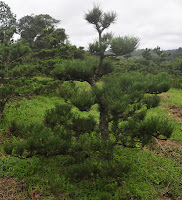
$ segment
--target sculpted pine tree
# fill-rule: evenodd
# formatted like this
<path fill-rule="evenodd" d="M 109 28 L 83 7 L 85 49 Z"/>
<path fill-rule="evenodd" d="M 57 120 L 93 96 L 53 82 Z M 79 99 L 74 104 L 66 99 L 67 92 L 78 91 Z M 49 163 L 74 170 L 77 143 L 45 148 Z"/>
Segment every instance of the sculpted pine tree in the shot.
<path fill-rule="evenodd" d="M 109 137 L 108 129 L 108 125 L 109 121 L 111 122 L 112 120 L 108 118 L 108 110 L 109 108 L 105 105 L 108 105 L 108 102 L 106 103 L 107 96 L 108 90 L 116 90 L 107 85 L 107 89 L 103 87 L 103 90 L 97 90 L 96 82 L 102 77 L 103 73 L 103 68 L 102 66 L 104 58 L 108 56 L 113 56 L 119 55 L 117 56 L 125 55 L 129 54 L 137 48 L 139 41 L 140 40 L 136 37 L 131 37 L 127 36 L 123 37 L 118 36 L 120 37 L 113 38 L 112 34 L 111 33 L 107 33 L 103 34 L 104 31 L 112 24 L 116 21 L 117 14 L 116 13 L 111 11 L 106 13 L 98 6 L 94 6 L 92 10 L 91 10 L 86 14 L 85 15 L 85 19 L 91 24 L 93 24 L 99 35 L 98 41 L 95 42 L 91 44 L 89 44 L 89 48 L 91 52 L 99 56 L 99 62 L 95 70 L 92 81 L 92 85 L 95 86 L 96 94 L 97 98 L 97 102 L 99 105 L 100 116 L 99 127 L 100 130 L 102 135 L 102 138 L 107 140 Z M 106 53 L 106 49 L 107 51 L 110 47 L 111 49 L 111 53 L 107 54 Z M 119 89 L 118 87 L 118 92 L 116 96 L 121 95 L 120 93 L 119 95 Z M 112 98 L 113 93 L 109 95 Z"/>
<path fill-rule="evenodd" d="M 99 35 L 98 41 L 96 41 L 93 43 L 89 44 L 89 48 L 91 52 L 99 56 L 99 62 L 95 70 L 92 82 L 93 85 L 95 85 L 99 78 L 102 76 L 103 72 L 102 66 L 104 58 L 108 56 L 119 55 L 124 55 L 129 54 L 136 49 L 138 45 L 139 39 L 135 37 L 127 37 L 129 36 L 122 37 L 118 37 L 113 39 L 112 33 L 107 33 L 103 34 L 104 30 L 108 28 L 109 28 L 111 24 L 115 23 L 117 15 L 115 12 L 103 12 L 103 10 L 98 6 L 94 6 L 92 10 L 85 14 L 85 19 L 91 24 L 93 24 Z M 105 51 L 110 47 L 111 47 L 112 53 L 106 54 Z"/>
<path fill-rule="evenodd" d="M 104 53 L 105 51 L 108 47 L 112 37 L 112 35 L 113 34 L 109 33 L 102 35 L 103 31 L 116 21 L 117 14 L 115 12 L 111 12 L 105 13 L 97 6 L 94 6 L 94 8 L 86 14 L 85 15 L 85 19 L 91 24 L 93 24 L 99 35 L 99 40 L 89 45 L 90 51 L 98 55 L 99 55 L 99 63 L 95 71 L 93 79 L 93 84 L 95 84 L 99 76 L 101 75 L 102 71 L 102 66 L 103 60 L 105 57 Z"/>

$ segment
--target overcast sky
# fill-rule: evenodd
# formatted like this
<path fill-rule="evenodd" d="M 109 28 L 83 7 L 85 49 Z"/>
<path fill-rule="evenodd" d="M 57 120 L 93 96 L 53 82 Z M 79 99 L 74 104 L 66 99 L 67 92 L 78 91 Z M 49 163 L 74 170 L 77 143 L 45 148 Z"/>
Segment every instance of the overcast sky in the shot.
<path fill-rule="evenodd" d="M 94 0 L 24 0 L 4 0 L 4 2 L 10 6 L 12 12 L 16 14 L 18 19 L 26 15 L 35 14 L 48 14 L 57 19 L 61 20 L 59 27 L 65 28 L 66 32 L 69 37 L 69 41 L 74 45 L 87 47 L 90 42 L 97 38 L 97 33 L 93 27 L 84 20 L 84 13 L 92 9 L 94 2 L 102 7 L 104 11 L 115 11 L 118 15 L 116 23 L 112 25 L 108 31 L 112 31 L 116 37 L 118 35 L 124 36 L 125 35 L 136 36 L 140 38 L 140 44 L 139 48 L 152 48 L 159 46 L 163 49 L 174 49 L 182 47 L 182 0 Z"/>

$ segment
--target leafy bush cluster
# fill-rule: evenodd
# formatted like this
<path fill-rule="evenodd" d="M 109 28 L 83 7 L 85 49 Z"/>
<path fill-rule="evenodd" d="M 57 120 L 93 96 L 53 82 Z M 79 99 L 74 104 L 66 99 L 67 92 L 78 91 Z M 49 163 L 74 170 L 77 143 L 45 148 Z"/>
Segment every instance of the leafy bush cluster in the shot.
<path fill-rule="evenodd" d="M 79 110 L 84 111 L 88 111 L 95 102 L 95 96 L 90 85 L 86 82 L 70 81 L 64 81 L 60 88 L 60 96 L 64 98 L 66 101 L 70 101 L 70 103 L 77 107 Z"/>
<path fill-rule="evenodd" d="M 163 92 L 167 92 L 171 86 L 171 79 L 168 73 L 164 72 L 163 73 L 159 73 L 159 74 L 155 76 L 151 74 L 149 74 L 145 77 L 147 77 L 148 87 L 148 93 L 153 93 L 158 94 Z"/>
<path fill-rule="evenodd" d="M 126 72 L 137 71 L 143 74 L 147 75 L 148 73 L 157 75 L 158 73 L 165 72 L 171 75 L 171 82 L 173 87 L 176 88 L 181 88 L 181 65 L 181 61 L 182 59 L 175 59 L 169 62 L 156 63 L 152 61 L 139 57 L 134 57 L 127 60 L 118 60 L 114 70 L 117 72 Z"/>
<path fill-rule="evenodd" d="M 58 58 L 65 59 L 84 59 L 85 53 L 85 52 L 82 47 L 77 48 L 76 46 L 68 45 L 62 45 L 57 48 L 49 49 L 40 49 L 40 51 L 34 52 L 32 56 L 41 59 L 45 59 L 49 58 L 50 59 L 58 57 Z"/>
<path fill-rule="evenodd" d="M 11 82 L 11 83 L 16 89 L 15 88 L 13 92 L 18 98 L 18 96 L 23 97 L 29 97 L 32 95 L 47 94 L 51 92 L 51 91 L 55 91 L 56 87 L 57 89 L 59 85 L 60 84 L 58 80 L 53 80 L 52 78 L 38 77 L 34 77 L 30 79 L 23 77 L 22 77 L 18 79 L 13 79 Z"/>
<path fill-rule="evenodd" d="M 82 81 L 86 81 L 90 83 L 92 83 L 92 79 L 98 62 L 98 60 L 96 57 L 92 57 L 90 56 L 83 60 L 75 60 L 69 61 L 71 60 L 66 60 L 62 62 L 59 64 L 55 65 L 55 69 L 51 72 L 53 77 L 57 78 L 57 79 L 69 81 L 72 80 Z M 103 62 L 102 71 L 102 75 L 104 75 L 110 73 L 114 70 L 113 62 L 111 60 L 107 59 Z"/>
<path fill-rule="evenodd" d="M 62 63 L 57 65 L 56 67 L 52 72 L 53 77 L 54 77 L 61 80 L 72 80 L 85 81 L 90 82 L 93 75 L 94 69 L 94 68 L 97 64 L 97 59 L 89 58 L 89 59 L 81 61 L 82 60 L 75 60 L 71 61 L 67 60 L 63 61 Z"/>
<path fill-rule="evenodd" d="M 51 109 L 46 112 L 44 120 L 44 124 L 37 123 L 33 124 L 29 124 L 29 125 L 21 123 L 16 123 L 16 121 L 11 121 L 9 129 L 10 129 L 11 133 L 15 136 L 12 143 L 5 142 L 4 148 L 7 153 L 13 154 L 21 156 L 25 154 L 24 156 L 30 156 L 34 154 L 40 154 L 45 156 L 66 153 L 72 146 L 75 142 L 74 143 L 75 138 L 77 140 L 80 134 L 92 132 L 96 126 L 96 122 L 94 118 L 91 114 L 83 115 L 78 111 L 72 111 L 72 105 L 65 103 L 57 105 Z"/>

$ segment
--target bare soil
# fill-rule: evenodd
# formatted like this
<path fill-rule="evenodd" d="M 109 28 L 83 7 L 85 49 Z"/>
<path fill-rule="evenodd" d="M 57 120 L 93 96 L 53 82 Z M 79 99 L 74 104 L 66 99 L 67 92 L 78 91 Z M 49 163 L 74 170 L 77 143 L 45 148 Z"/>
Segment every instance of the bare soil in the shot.
<path fill-rule="evenodd" d="M 0 200 L 14 200 L 27 199 L 28 195 L 27 197 L 26 190 L 26 181 L 17 182 L 11 177 L 7 177 L 5 178 L 1 178 L 0 181 Z"/>
<path fill-rule="evenodd" d="M 12 140 L 12 134 L 8 131 L 10 130 L 0 130 L 0 144 L 3 144 L 6 138 L 8 142 L 11 142 Z"/>
<path fill-rule="evenodd" d="M 168 110 L 168 114 L 167 117 L 170 117 L 175 119 L 181 122 L 182 122 L 182 106 L 174 105 L 161 105 L 163 106 L 159 106 L 163 109 L 167 109 Z"/>
<path fill-rule="evenodd" d="M 162 93 L 160 94 L 159 95 L 159 96 L 162 101 L 166 101 L 172 97 L 173 95 L 174 94 Z"/>
<path fill-rule="evenodd" d="M 154 143 L 149 144 L 146 149 L 152 151 L 161 156 L 166 157 L 171 157 L 178 161 L 177 163 L 178 167 L 182 167 L 182 143 L 176 141 L 170 140 L 157 139 L 155 138 L 153 142 Z"/>
<path fill-rule="evenodd" d="M 151 151 L 160 156 L 167 158 L 173 158 L 176 162 L 176 167 L 182 167 L 182 143 L 176 141 L 159 139 L 154 139 L 153 143 L 149 144 L 144 150 L 149 151 Z M 172 196 L 171 195 L 169 192 L 174 189 L 171 187 L 170 180 L 168 186 L 164 189 L 160 195 L 159 199 L 162 200 L 178 200 L 182 199 L 180 197 Z"/>

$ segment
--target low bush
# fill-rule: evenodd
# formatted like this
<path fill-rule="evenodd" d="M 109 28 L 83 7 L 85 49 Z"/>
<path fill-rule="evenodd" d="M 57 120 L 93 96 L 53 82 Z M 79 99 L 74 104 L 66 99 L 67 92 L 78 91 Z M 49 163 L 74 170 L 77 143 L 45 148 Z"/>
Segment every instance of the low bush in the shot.
<path fill-rule="evenodd" d="M 58 64 L 54 70 L 52 72 L 53 77 L 54 77 L 61 80 L 74 80 L 91 82 L 91 80 L 93 76 L 94 69 L 97 64 L 97 59 L 95 59 L 91 57 L 92 58 L 88 58 L 85 60 L 76 60 L 70 61 L 66 60 L 60 64 Z"/>
<path fill-rule="evenodd" d="M 168 74 L 164 72 L 162 73 L 160 73 L 157 75 L 148 74 L 146 77 L 147 79 L 148 89 L 148 93 L 152 93 L 159 94 L 159 93 L 166 92 L 170 89 L 171 85 L 171 79 L 169 75 L 170 74 Z"/>
<path fill-rule="evenodd" d="M 91 106 L 95 104 L 95 96 L 90 85 L 86 82 L 70 81 L 64 81 L 60 88 L 60 94 L 65 100 L 70 102 L 80 110 L 83 111 L 88 111 L 91 107 Z"/>
<path fill-rule="evenodd" d="M 158 106 L 160 102 L 160 97 L 159 97 L 156 95 L 152 96 L 148 96 L 144 97 L 143 101 L 144 105 L 145 103 L 148 109 L 153 108 Z"/>

